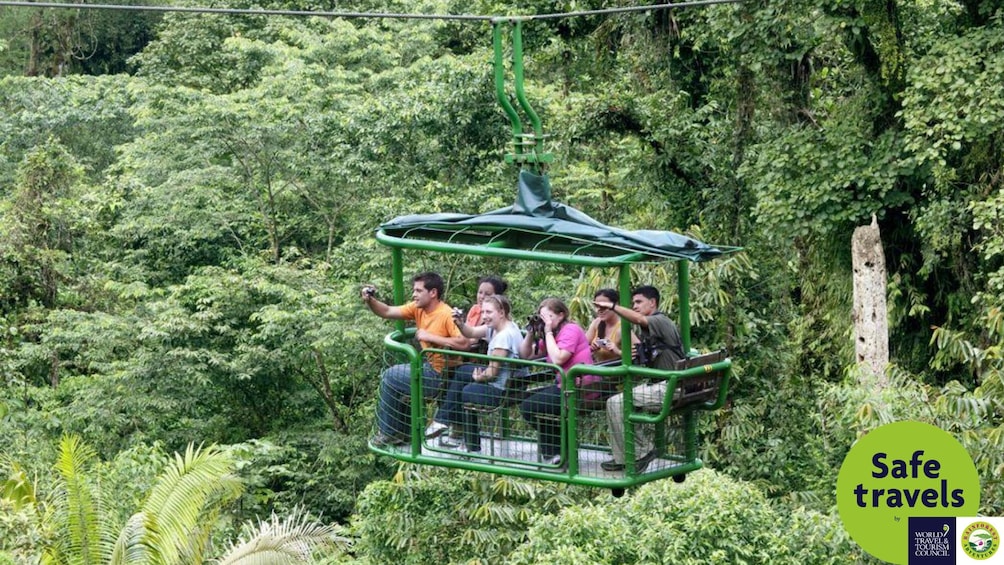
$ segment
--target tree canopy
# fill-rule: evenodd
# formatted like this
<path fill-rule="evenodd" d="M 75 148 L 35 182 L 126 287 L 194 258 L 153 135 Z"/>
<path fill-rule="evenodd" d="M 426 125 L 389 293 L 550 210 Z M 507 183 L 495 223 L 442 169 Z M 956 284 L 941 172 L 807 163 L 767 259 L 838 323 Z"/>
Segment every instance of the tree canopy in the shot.
<path fill-rule="evenodd" d="M 983 486 L 981 513 L 1004 513 L 1004 151 L 1004 4 L 999 0 L 747 0 L 739 3 L 535 20 L 525 22 L 526 92 L 541 115 L 555 161 L 548 171 L 555 199 L 624 230 L 670 230 L 745 251 L 692 267 L 692 341 L 699 350 L 728 349 L 736 365 L 728 408 L 701 420 L 703 470 L 683 484 L 653 484 L 616 503 L 598 493 L 478 475 L 400 469 L 366 451 L 388 325 L 360 305 L 357 288 L 367 282 L 389 289 L 389 254 L 373 239 L 376 226 L 406 214 L 478 214 L 513 204 L 518 170 L 504 161 L 511 127 L 494 99 L 490 25 L 487 21 L 419 20 L 0 8 L 0 102 L 0 482 L 0 561 L 31 562 L 45 555 L 108 553 L 72 532 L 95 531 L 105 540 L 141 543 L 143 520 L 130 518 L 171 467 L 162 455 L 202 444 L 221 446 L 197 453 L 226 459 L 226 492 L 205 495 L 212 514 L 184 513 L 201 527 L 198 544 L 163 550 L 165 563 L 199 562 L 247 551 L 249 538 L 307 531 L 302 512 L 345 527 L 356 548 L 327 557 L 331 562 L 368 561 L 413 547 L 417 561 L 658 562 L 638 540 L 659 529 L 661 555 L 683 557 L 684 540 L 706 544 L 708 560 L 822 562 L 867 559 L 844 536 L 836 515 L 833 488 L 840 461 L 856 437 L 889 420 L 927 421 L 953 433 L 973 455 Z M 594 290 L 614 284 L 614 274 L 496 260 L 449 259 L 419 252 L 409 258 L 414 271 L 437 269 L 448 281 L 448 302 L 470 304 L 480 274 L 505 276 L 519 320 L 544 296 L 562 296 L 585 323 Z M 851 311 L 851 232 L 876 217 L 887 262 L 891 365 L 887 387 L 872 386 L 855 366 Z M 359 0 L 345 4 L 236 0 L 215 7 L 525 15 L 610 8 L 609 3 Z M 47 491 L 95 510 L 63 533 L 36 513 Z M 90 468 L 115 479 L 126 502 L 102 509 Z M 657 264 L 634 271 L 635 281 L 673 289 L 675 270 Z M 788 546 L 793 530 L 813 539 L 813 547 Z M 772 531 L 758 537 L 743 528 L 752 522 Z"/>

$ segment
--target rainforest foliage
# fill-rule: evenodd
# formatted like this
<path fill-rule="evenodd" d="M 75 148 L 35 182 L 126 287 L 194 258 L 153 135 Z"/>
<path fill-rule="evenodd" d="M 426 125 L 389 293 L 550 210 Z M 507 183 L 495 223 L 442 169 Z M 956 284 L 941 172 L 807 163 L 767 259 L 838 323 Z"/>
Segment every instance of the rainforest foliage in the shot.
<path fill-rule="evenodd" d="M 841 529 L 833 495 L 837 469 L 854 438 L 887 421 L 912 418 L 950 430 L 971 452 L 982 480 L 982 513 L 1004 515 L 1004 3 L 1000 0 L 749 0 L 733 3 L 525 22 L 527 95 L 541 115 L 556 161 L 549 171 L 556 198 L 607 223 L 633 229 L 670 229 L 745 251 L 692 269 L 693 344 L 701 350 L 729 348 L 736 371 L 727 408 L 701 420 L 702 458 L 708 467 L 680 485 L 664 480 L 614 500 L 605 492 L 460 472 L 399 467 L 367 451 L 387 323 L 367 313 L 357 297 L 362 282 L 389 288 L 389 253 L 372 237 L 376 225 L 403 213 L 482 212 L 512 204 L 517 170 L 504 162 L 510 125 L 494 99 L 489 22 L 0 8 L 0 510 L 0 562 L 236 562 L 257 538 L 302 551 L 285 561 L 453 563 L 773 562 L 816 563 L 867 560 Z M 876 217 L 887 261 L 891 366 L 884 387 L 855 366 L 851 302 L 850 233 Z M 451 261 L 415 253 L 412 269 L 437 269 L 448 279 L 447 301 L 469 306 L 479 274 L 503 274 L 520 317 L 545 295 L 563 296 L 586 322 L 588 298 L 615 275 L 505 262 Z M 607 1 L 363 0 L 336 3 L 230 0 L 214 7 L 413 13 L 538 14 L 611 8 Z M 636 281 L 671 288 L 674 269 L 648 266 L 636 272 Z M 182 481 L 192 497 L 171 503 L 169 481 Z"/>

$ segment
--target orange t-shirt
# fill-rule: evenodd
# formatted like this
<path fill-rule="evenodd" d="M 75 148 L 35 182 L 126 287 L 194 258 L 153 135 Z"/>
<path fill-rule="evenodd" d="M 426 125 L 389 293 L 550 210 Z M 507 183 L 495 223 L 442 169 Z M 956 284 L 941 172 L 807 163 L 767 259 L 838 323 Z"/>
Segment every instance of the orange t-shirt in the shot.
<path fill-rule="evenodd" d="M 410 302 L 400 307 L 401 314 L 405 319 L 414 320 L 418 329 L 423 329 L 435 335 L 443 337 L 463 337 L 452 318 L 452 309 L 448 304 L 441 302 L 430 313 L 417 307 L 414 302 Z M 446 364 L 443 354 L 430 354 L 427 359 L 434 370 L 441 373 Z M 449 365 L 453 366 L 460 363 L 459 357 L 451 357 Z M 430 343 L 421 341 L 422 348 L 439 347 Z"/>
<path fill-rule="evenodd" d="M 472 327 L 481 325 L 481 312 L 482 310 L 480 304 L 476 304 L 472 306 L 467 315 L 465 324 Z"/>

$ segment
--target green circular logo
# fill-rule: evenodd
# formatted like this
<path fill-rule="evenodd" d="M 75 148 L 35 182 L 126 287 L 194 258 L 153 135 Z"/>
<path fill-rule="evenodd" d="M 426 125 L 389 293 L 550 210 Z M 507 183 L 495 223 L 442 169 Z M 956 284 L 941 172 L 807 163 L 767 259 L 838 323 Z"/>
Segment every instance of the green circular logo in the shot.
<path fill-rule="evenodd" d="M 961 544 L 965 553 L 974 560 L 985 560 L 991 558 L 996 552 L 1000 544 L 1000 535 L 991 523 L 981 521 L 976 521 L 965 528 L 962 533 L 961 538 Z"/>
<path fill-rule="evenodd" d="M 912 421 L 902 421 L 883 425 L 868 433 L 856 442 L 845 457 L 838 474 L 836 498 L 841 521 L 853 540 L 871 555 L 889 562 L 906 565 L 908 558 L 908 517 L 942 517 L 975 516 L 979 508 L 980 490 L 979 477 L 971 457 L 957 440 L 947 432 L 929 424 Z"/>

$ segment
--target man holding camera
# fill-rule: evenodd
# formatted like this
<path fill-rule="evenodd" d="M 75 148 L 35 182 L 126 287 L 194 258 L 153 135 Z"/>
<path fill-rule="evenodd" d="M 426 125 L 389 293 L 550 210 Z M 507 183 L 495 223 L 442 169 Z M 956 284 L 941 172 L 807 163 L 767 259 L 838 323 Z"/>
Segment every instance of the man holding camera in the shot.
<path fill-rule="evenodd" d="M 636 356 L 642 364 L 655 369 L 670 370 L 675 369 L 677 361 L 683 359 L 682 340 L 677 326 L 659 309 L 660 293 L 655 287 L 645 285 L 631 290 L 632 308 L 628 309 L 613 302 L 609 298 L 599 295 L 594 298 L 594 305 L 599 311 L 610 310 L 636 327 L 640 342 L 636 347 Z M 621 471 L 625 469 L 624 438 L 624 396 L 622 392 L 607 400 L 607 413 L 613 459 L 600 464 L 605 471 Z M 636 385 L 632 390 L 633 403 L 636 410 L 657 409 L 661 407 L 667 392 L 666 381 Z M 635 429 L 636 472 L 642 472 L 656 456 L 651 438 L 640 428 Z"/>
<path fill-rule="evenodd" d="M 376 289 L 370 285 L 362 288 L 361 296 L 363 301 L 373 313 L 385 319 L 414 321 L 417 328 L 415 336 L 423 348 L 435 348 L 464 350 L 469 343 L 454 323 L 451 307 L 443 301 L 444 291 L 444 281 L 437 272 L 424 272 L 413 277 L 412 301 L 402 306 L 390 306 L 376 298 Z M 383 447 L 405 444 L 410 440 L 410 407 L 404 399 L 411 392 L 411 368 L 409 364 L 397 364 L 382 372 L 377 413 L 379 432 L 370 440 L 374 446 Z M 428 396 L 436 393 L 443 384 L 443 374 L 449 362 L 442 354 L 431 354 L 426 357 L 422 367 L 422 385 L 424 394 Z"/>

